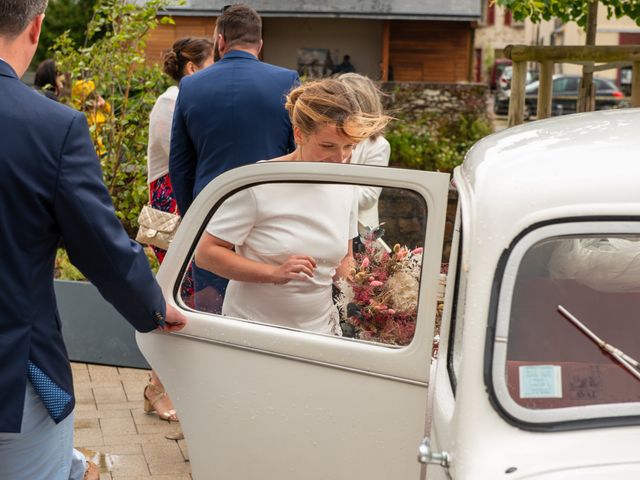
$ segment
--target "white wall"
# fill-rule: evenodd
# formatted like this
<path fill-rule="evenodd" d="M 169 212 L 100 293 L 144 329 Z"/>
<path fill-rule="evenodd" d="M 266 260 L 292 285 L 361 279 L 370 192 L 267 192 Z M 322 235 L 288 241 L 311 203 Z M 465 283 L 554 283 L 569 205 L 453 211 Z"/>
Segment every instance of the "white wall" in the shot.
<path fill-rule="evenodd" d="M 282 18 L 263 18 L 263 36 L 264 40 L 263 61 L 292 69 L 297 69 L 297 51 L 301 48 L 328 48 L 332 53 L 332 57 L 335 64 L 340 63 L 344 54 L 350 55 L 357 72 L 375 79 L 379 79 L 379 64 L 382 52 L 382 20 L 365 20 L 328 18 L 324 19 Z"/>

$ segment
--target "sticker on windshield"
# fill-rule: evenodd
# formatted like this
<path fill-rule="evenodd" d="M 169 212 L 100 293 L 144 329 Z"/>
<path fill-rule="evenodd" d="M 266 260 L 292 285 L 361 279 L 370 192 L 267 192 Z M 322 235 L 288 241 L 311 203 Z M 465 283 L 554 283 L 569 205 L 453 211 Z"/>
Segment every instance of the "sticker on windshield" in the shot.
<path fill-rule="evenodd" d="M 519 366 L 520 392 L 520 398 L 562 398 L 562 382 L 561 367 L 553 365 L 538 365 L 532 366 Z"/>

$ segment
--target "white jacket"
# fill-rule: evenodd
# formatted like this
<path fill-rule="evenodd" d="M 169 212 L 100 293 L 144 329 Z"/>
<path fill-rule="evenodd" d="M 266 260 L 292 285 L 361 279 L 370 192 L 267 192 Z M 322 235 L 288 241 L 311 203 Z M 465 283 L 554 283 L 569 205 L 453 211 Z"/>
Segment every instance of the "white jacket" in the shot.
<path fill-rule="evenodd" d="M 354 149 L 352 154 L 350 163 L 377 166 L 388 166 L 390 155 L 390 144 L 384 137 L 380 136 L 374 140 L 368 139 L 358 144 Z M 358 219 L 360 224 L 374 228 L 379 225 L 378 208 L 378 199 L 382 189 L 377 187 L 358 187 L 358 200 L 359 212 Z"/>

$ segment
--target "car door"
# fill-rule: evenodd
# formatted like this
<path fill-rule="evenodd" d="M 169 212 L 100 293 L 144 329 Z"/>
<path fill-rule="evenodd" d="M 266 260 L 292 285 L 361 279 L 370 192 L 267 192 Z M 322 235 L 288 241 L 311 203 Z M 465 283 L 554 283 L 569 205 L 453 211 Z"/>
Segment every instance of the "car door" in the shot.
<path fill-rule="evenodd" d="M 419 479 L 422 472 L 416 458 L 416 447 L 424 436 L 428 387 L 449 178 L 447 174 L 356 165 L 274 162 L 247 166 L 225 173 L 209 184 L 191 206 L 157 276 L 168 302 L 183 311 L 189 322 L 182 332 L 138 334 L 136 338 L 143 354 L 162 379 L 175 404 L 186 439 L 194 479 L 275 479 L 282 480 L 317 479 Z M 381 188 L 380 203 L 385 198 L 395 198 L 384 203 L 386 222 L 399 225 L 395 243 L 416 234 L 408 231 L 422 211 L 424 223 L 418 225 L 423 250 L 413 339 L 404 347 L 304 331 L 256 321 L 231 318 L 188 305 L 180 295 L 181 282 L 200 237 L 219 205 L 227 198 L 257 184 L 277 183 L 370 185 Z M 390 253 L 409 251 L 394 245 Z M 283 198 L 282 202 L 297 202 L 296 198 Z"/>

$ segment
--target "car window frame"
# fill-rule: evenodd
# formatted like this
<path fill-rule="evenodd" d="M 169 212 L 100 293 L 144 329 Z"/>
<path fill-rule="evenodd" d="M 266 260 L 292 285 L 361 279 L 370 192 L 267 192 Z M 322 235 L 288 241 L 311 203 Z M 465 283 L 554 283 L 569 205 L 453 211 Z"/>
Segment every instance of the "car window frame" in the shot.
<path fill-rule="evenodd" d="M 506 381 L 506 365 L 512 296 L 518 269 L 524 256 L 531 247 L 544 240 L 556 237 L 586 235 L 640 234 L 640 217 L 620 216 L 603 217 L 563 218 L 534 225 L 519 234 L 501 256 L 495 271 L 490 304 L 485 349 L 484 376 L 487 389 L 492 405 L 507 422 L 520 428 L 533 431 L 566 431 L 587 428 L 598 428 L 625 425 L 640 425 L 640 402 L 633 402 L 533 410 L 518 405 L 509 393 Z M 612 415 L 612 405 L 616 405 L 615 415 Z"/>

